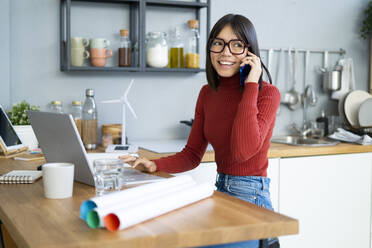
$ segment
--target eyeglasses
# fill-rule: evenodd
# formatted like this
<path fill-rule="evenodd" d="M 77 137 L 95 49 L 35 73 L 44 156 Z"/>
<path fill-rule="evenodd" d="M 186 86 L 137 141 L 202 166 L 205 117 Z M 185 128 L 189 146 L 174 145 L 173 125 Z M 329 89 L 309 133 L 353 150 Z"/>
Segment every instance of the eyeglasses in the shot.
<path fill-rule="evenodd" d="M 225 46 L 228 46 L 229 50 L 232 53 L 230 54 L 238 55 L 243 54 L 245 50 L 245 48 L 249 47 L 249 45 L 246 45 L 244 41 L 237 39 L 233 39 L 228 42 L 226 42 L 222 39 L 217 38 L 213 39 L 212 39 L 209 44 L 209 51 L 212 52 L 217 53 L 221 53 L 225 48 Z"/>

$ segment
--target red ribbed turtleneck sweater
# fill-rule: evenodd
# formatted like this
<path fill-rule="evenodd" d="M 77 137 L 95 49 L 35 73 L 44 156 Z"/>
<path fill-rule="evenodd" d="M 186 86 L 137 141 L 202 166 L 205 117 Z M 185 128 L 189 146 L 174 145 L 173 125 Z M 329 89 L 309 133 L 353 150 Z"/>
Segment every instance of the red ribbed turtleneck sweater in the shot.
<path fill-rule="evenodd" d="M 154 160 L 157 166 L 157 170 L 173 173 L 178 173 L 193 169 L 198 166 L 206 150 L 208 142 L 213 146 L 215 154 L 215 159 L 217 166 L 217 171 L 224 174 L 242 176 L 267 176 L 268 159 L 267 155 L 274 126 L 277 109 L 280 103 L 280 93 L 276 87 L 264 82 L 260 91 L 257 83 L 246 83 L 244 92 L 241 92 L 239 81 L 239 74 L 237 74 L 229 78 L 221 78 L 217 92 L 212 89 L 209 85 L 204 85 L 200 92 L 196 105 L 194 121 L 188 141 L 184 149 L 175 155 L 160 159 Z"/>

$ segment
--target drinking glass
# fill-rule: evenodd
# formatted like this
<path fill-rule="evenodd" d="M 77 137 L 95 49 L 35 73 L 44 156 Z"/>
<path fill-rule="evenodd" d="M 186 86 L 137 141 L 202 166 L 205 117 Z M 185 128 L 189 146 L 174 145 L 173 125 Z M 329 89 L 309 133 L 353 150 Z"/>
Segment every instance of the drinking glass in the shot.
<path fill-rule="evenodd" d="M 322 122 L 317 122 L 313 121 L 312 123 L 311 121 L 312 137 L 312 138 L 316 139 L 320 139 L 324 137 L 324 123 Z"/>
<path fill-rule="evenodd" d="M 94 172 L 94 178 L 96 191 L 96 195 L 99 196 L 115 191 L 119 190 L 121 189 L 120 180 L 120 174 L 124 165 L 123 161 L 119 159 L 96 159 L 93 164 Z"/>

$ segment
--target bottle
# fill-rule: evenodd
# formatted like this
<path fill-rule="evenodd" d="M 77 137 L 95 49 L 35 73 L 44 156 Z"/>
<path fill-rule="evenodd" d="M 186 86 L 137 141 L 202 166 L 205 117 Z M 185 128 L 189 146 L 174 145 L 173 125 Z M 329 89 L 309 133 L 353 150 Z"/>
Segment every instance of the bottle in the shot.
<path fill-rule="evenodd" d="M 200 66 L 199 42 L 200 38 L 200 37 L 198 29 L 199 25 L 198 24 L 198 20 L 188 20 L 188 25 L 191 31 L 189 36 L 187 40 L 187 45 L 186 50 L 187 48 L 185 59 L 185 67 L 188 68 L 199 68 Z"/>
<path fill-rule="evenodd" d="M 168 44 L 166 38 L 166 34 L 163 32 L 149 32 L 147 36 L 146 43 L 146 59 L 147 65 L 151 67 L 162 68 L 167 66 L 168 64 Z"/>
<path fill-rule="evenodd" d="M 56 113 L 63 113 L 62 101 L 54 100 L 56 101 L 52 101 L 50 107 L 50 111 Z"/>
<path fill-rule="evenodd" d="M 181 35 L 180 28 L 178 27 L 177 26 L 171 34 L 170 39 L 170 60 L 169 62 L 170 68 L 183 68 L 184 66 L 184 44 L 182 40 Z"/>
<path fill-rule="evenodd" d="M 95 149 L 97 145 L 98 128 L 97 113 L 96 104 L 94 98 L 94 90 L 92 89 L 86 89 L 86 98 L 83 106 L 82 113 L 82 140 L 86 149 Z"/>
<path fill-rule="evenodd" d="M 130 67 L 131 65 L 131 41 L 130 41 L 128 36 L 129 32 L 127 29 L 124 29 L 120 30 L 120 36 L 119 55 L 119 67 Z"/>
<path fill-rule="evenodd" d="M 82 102 L 80 101 L 73 101 L 72 103 L 72 107 L 71 114 L 73 117 L 77 128 L 80 135 L 81 137 L 82 133 Z"/>

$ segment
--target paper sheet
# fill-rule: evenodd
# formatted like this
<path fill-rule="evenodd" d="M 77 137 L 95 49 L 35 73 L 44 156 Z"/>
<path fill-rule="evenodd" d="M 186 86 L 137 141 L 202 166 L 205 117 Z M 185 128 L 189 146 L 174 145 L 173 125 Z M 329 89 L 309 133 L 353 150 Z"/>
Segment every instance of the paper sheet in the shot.
<path fill-rule="evenodd" d="M 111 231 L 115 231 L 123 229 L 142 222 L 174 210 L 185 206 L 208 197 L 212 195 L 214 190 L 213 186 L 207 183 L 199 185 L 194 185 L 194 186 L 185 188 L 152 200 L 148 202 L 148 204 L 145 203 L 135 206 L 124 207 L 113 212 L 109 214 L 104 217 L 104 222 L 107 229 Z"/>

